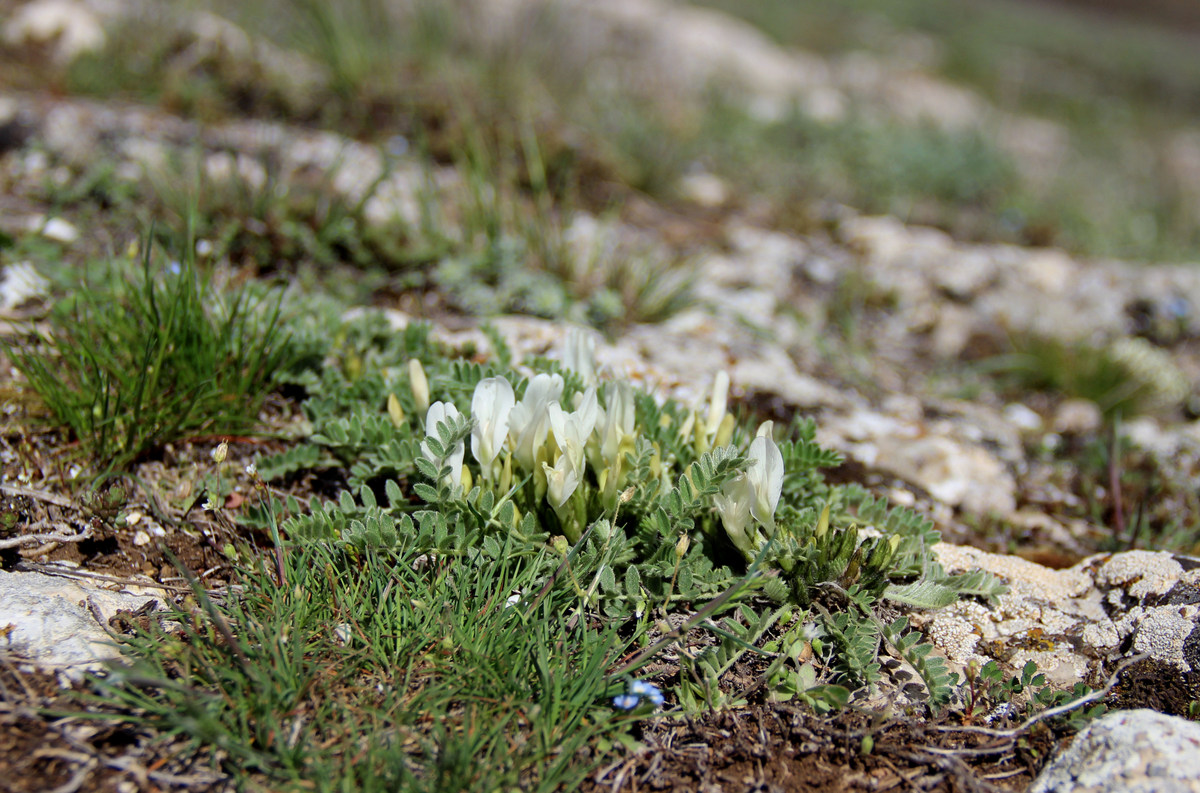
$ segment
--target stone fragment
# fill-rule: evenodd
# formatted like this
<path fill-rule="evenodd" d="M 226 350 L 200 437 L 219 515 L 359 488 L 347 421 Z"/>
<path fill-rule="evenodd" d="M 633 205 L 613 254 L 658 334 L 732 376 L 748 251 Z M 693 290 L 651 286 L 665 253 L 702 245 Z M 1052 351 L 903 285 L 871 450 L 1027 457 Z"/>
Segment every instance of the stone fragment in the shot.
<path fill-rule="evenodd" d="M 1056 433 L 1064 435 L 1085 435 L 1095 433 L 1102 426 L 1103 416 L 1099 407 L 1093 401 L 1082 399 L 1068 399 L 1059 405 L 1055 412 L 1051 422 L 1051 428 Z"/>
<path fill-rule="evenodd" d="M 1098 568 L 1095 574 L 1096 584 L 1103 587 L 1123 586 L 1129 596 L 1141 600 L 1150 595 L 1163 595 L 1172 589 L 1183 574 L 1182 567 L 1169 552 L 1155 552 L 1138 550 L 1115 554 Z"/>
<path fill-rule="evenodd" d="M 8 265 L 3 271 L 2 280 L 0 280 L 0 312 L 8 312 L 32 300 L 48 295 L 49 283 L 39 275 L 30 262 L 19 262 Z"/>
<path fill-rule="evenodd" d="M 1197 632 L 1196 627 L 1200 610 L 1196 605 L 1166 606 L 1149 608 L 1135 607 L 1116 627 L 1123 636 L 1133 632 L 1133 653 L 1148 653 L 1152 658 L 1172 664 L 1184 672 L 1193 671 L 1192 661 L 1188 657 L 1190 648 L 1196 644 L 1191 635 Z"/>
<path fill-rule="evenodd" d="M 919 486 L 943 503 L 978 514 L 1008 514 L 1016 510 L 1015 481 L 1002 462 L 980 445 L 943 434 L 935 434 L 921 423 L 906 421 L 866 409 L 860 409 L 845 417 L 828 417 L 820 426 L 818 440 L 850 455 L 864 464 L 880 468 Z"/>
<path fill-rule="evenodd" d="M 1146 709 L 1128 711 L 1113 711 L 1096 720 L 1077 735 L 1068 749 L 1046 766 L 1030 788 L 1030 793 L 1200 793 L 1200 724 Z"/>
<path fill-rule="evenodd" d="M 69 578 L 38 573 L 0 571 L 0 628 L 8 628 L 4 650 L 14 659 L 57 671 L 68 680 L 79 680 L 84 672 L 102 670 L 104 663 L 119 658 L 120 653 L 112 637 L 105 629 L 107 621 L 122 610 L 135 611 L 154 599 L 163 600 L 164 596 L 151 587 L 134 587 L 135 591 L 114 591 Z"/>
<path fill-rule="evenodd" d="M 19 7 L 3 27 L 3 38 L 8 44 L 17 45 L 54 43 L 55 58 L 61 63 L 68 63 L 83 53 L 97 51 L 104 47 L 106 39 L 101 22 L 85 4 L 71 0 L 35 0 Z"/>

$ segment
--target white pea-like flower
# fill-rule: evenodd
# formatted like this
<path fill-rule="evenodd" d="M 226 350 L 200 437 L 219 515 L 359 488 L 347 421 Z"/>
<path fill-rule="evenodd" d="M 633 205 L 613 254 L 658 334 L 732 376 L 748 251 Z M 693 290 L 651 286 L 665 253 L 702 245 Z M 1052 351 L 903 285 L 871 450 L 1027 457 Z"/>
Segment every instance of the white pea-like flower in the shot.
<path fill-rule="evenodd" d="M 493 377 L 479 381 L 474 392 L 471 409 L 475 424 L 472 430 L 471 443 L 472 454 L 481 466 L 483 479 L 490 482 L 492 475 L 492 467 L 509 433 L 510 415 L 514 409 L 515 399 L 512 387 L 504 377 Z"/>
<path fill-rule="evenodd" d="M 748 557 L 753 556 L 756 551 L 755 540 L 747 530 L 750 518 L 750 508 L 753 497 L 753 490 L 743 473 L 724 485 L 721 493 L 713 497 L 713 501 L 727 534 L 736 547 Z"/>
<path fill-rule="evenodd" d="M 747 472 L 739 475 L 725 484 L 720 494 L 714 496 L 714 505 L 732 542 L 749 558 L 756 554 L 765 540 L 750 523 L 751 517 L 766 530 L 767 538 L 775 531 L 774 513 L 782 493 L 783 463 L 782 454 L 769 434 L 770 427 L 766 426 L 767 434 L 761 435 L 752 442 L 748 455 L 750 462 Z"/>
<path fill-rule="evenodd" d="M 547 478 L 547 499 L 556 510 L 560 510 L 577 488 L 582 478 L 582 471 L 573 464 L 570 454 L 562 453 L 553 468 L 543 461 L 542 466 Z"/>
<path fill-rule="evenodd" d="M 593 385 L 596 381 L 595 338 L 591 334 L 579 328 L 572 327 L 568 330 L 563 355 L 563 363 L 565 367 L 579 374 L 586 385 Z"/>
<path fill-rule="evenodd" d="M 775 527 L 774 514 L 781 495 L 783 474 L 783 457 L 778 447 L 768 434 L 755 438 L 750 447 L 749 458 L 753 462 L 745 475 L 753 491 L 754 497 L 749 509 L 753 517 L 771 533 Z"/>
<path fill-rule="evenodd" d="M 705 424 L 705 435 L 710 442 L 714 439 L 726 414 L 728 394 L 730 385 L 729 375 L 724 370 L 720 370 L 715 374 L 708 414 Z"/>
<path fill-rule="evenodd" d="M 418 413 L 425 412 L 430 406 L 430 392 L 427 377 L 420 360 L 414 358 L 408 361 L 408 369 L 410 385 Z"/>
<path fill-rule="evenodd" d="M 567 413 L 558 402 L 552 402 L 548 407 L 549 420 L 554 432 L 555 439 L 563 453 L 571 455 L 573 466 L 579 470 L 583 470 L 585 448 L 589 438 L 592 434 L 599 418 L 599 406 L 595 387 L 589 387 L 583 396 L 578 408 L 573 412 Z"/>
<path fill-rule="evenodd" d="M 540 373 L 531 379 L 521 401 L 514 406 L 509 416 L 509 431 L 511 447 L 515 460 L 527 471 L 533 471 L 537 452 L 545 442 L 550 429 L 548 405 L 561 397 L 564 385 L 561 375 Z"/>
<path fill-rule="evenodd" d="M 633 436 L 635 424 L 635 406 L 632 386 L 628 382 L 619 381 L 612 384 L 607 391 L 607 407 L 603 417 L 600 438 L 601 444 L 600 453 L 605 463 L 610 466 L 617 466 L 618 456 L 622 450 L 622 441 Z"/>

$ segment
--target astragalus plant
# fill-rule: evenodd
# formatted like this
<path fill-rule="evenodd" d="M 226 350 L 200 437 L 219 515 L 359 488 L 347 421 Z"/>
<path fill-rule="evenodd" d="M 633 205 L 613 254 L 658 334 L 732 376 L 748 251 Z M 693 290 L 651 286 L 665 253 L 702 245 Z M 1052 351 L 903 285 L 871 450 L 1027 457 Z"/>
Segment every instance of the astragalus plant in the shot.
<path fill-rule="evenodd" d="M 697 613 L 713 602 L 750 601 L 767 610 L 794 605 L 826 623 L 829 674 L 855 688 L 880 676 L 877 656 L 886 641 L 926 675 L 935 704 L 949 697 L 949 676 L 899 620 L 885 625 L 875 613 L 881 599 L 918 607 L 944 606 L 965 592 L 991 597 L 1002 589 L 984 574 L 948 577 L 929 552 L 937 537 L 928 520 L 912 512 L 889 510 L 860 489 L 826 484 L 819 468 L 839 464 L 840 457 L 816 444 L 814 423 L 800 419 L 786 427 L 736 420 L 728 408 L 729 377 L 720 372 L 703 404 L 687 405 L 597 373 L 591 338 L 572 330 L 558 359 L 535 358 L 516 365 L 496 333 L 491 360 L 465 360 L 430 340 L 427 328 L 414 324 L 396 338 L 375 335 L 369 317 L 359 320 L 360 348 L 346 354 L 355 361 L 372 360 L 370 369 L 330 365 L 301 377 L 314 433 L 300 446 L 261 461 L 259 469 L 268 479 L 320 468 L 346 472 L 348 486 L 339 499 L 302 508 L 294 499 L 273 504 L 285 534 L 301 542 L 333 543 L 369 554 L 401 546 L 443 562 L 541 559 L 546 580 L 569 581 L 585 611 L 616 620 L 642 617 L 659 610 Z M 537 599 L 536 590 L 513 594 L 516 601 Z"/>

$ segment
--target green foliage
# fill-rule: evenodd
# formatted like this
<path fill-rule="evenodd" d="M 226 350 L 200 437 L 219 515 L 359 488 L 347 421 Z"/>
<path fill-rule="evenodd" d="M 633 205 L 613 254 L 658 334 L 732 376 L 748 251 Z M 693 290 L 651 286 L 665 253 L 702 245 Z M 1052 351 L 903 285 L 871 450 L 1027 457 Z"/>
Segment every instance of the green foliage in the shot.
<path fill-rule="evenodd" d="M 779 702 L 786 702 L 795 699 L 806 704 L 819 714 L 840 710 L 848 703 L 851 692 L 845 686 L 819 682 L 814 655 L 821 655 L 826 647 L 821 637 L 827 633 L 815 623 L 806 621 L 810 614 L 803 612 L 794 618 L 790 626 L 777 638 L 764 643 L 763 652 L 776 655 L 764 674 L 773 700 Z"/>
<path fill-rule="evenodd" d="M 260 475 L 267 481 L 278 480 L 301 471 L 329 467 L 330 462 L 317 445 L 302 444 L 290 447 L 276 454 L 262 457 L 256 463 Z"/>
<path fill-rule="evenodd" d="M 995 375 L 1001 385 L 1014 391 L 1045 390 L 1067 397 L 1087 399 L 1095 403 L 1110 422 L 1116 417 L 1176 407 L 1188 396 L 1190 389 L 1188 382 L 1167 354 L 1144 339 L 1137 338 L 1123 339 L 1100 348 L 1083 342 L 1073 343 L 1037 336 L 1014 339 L 1015 352 L 984 361 L 979 366 L 980 371 Z"/>
<path fill-rule="evenodd" d="M 506 555 L 461 561 L 448 570 L 445 561 L 403 546 L 385 553 L 312 544 L 287 552 L 283 582 L 256 563 L 242 569 L 241 596 L 215 603 L 196 585 L 197 609 L 182 608 L 164 615 L 182 626 L 181 635 L 167 634 L 156 626 L 125 641 L 129 663 L 94 681 L 108 701 L 126 705 L 129 715 L 111 714 L 99 717 L 132 721 L 219 751 L 228 772 L 251 773 L 273 788 L 312 786 L 319 790 L 414 791 L 515 789 L 545 791 L 575 788 L 600 757 L 583 751 L 624 728 L 606 699 L 623 684 L 604 673 L 625 650 L 615 628 L 567 621 L 575 594 L 566 586 L 551 587 L 542 600 L 509 603 L 510 593 L 529 593 L 540 584 L 551 561 L 545 554 L 516 561 Z"/>
<path fill-rule="evenodd" d="M 969 666 L 964 692 L 963 717 L 969 721 L 977 717 L 993 718 L 1004 711 L 1010 717 L 1020 712 L 1015 706 L 1022 699 L 1024 715 L 1031 717 L 1045 710 L 1075 701 L 1092 693 L 1092 689 L 1082 683 L 1077 683 L 1069 690 L 1057 689 L 1047 683 L 1044 673 L 1039 672 L 1036 662 L 1029 660 L 1015 675 L 1006 675 L 998 661 L 991 660 L 981 666 L 975 663 Z M 1092 720 L 1104 714 L 1107 709 L 1103 703 L 1099 703 L 1089 708 L 1072 710 L 1060 717 L 1071 729 L 1079 730 Z"/>
<path fill-rule="evenodd" d="M 928 695 L 928 705 L 935 712 L 951 700 L 954 686 L 958 681 L 957 675 L 949 672 L 946 667 L 946 660 L 940 656 L 932 655 L 933 645 L 926 643 L 920 643 L 921 635 L 914 631 L 905 633 L 909 623 L 906 617 L 900 617 L 882 627 L 883 637 L 894 647 L 898 654 L 914 668 L 925 683 Z"/>
<path fill-rule="evenodd" d="M 764 653 L 756 647 L 776 623 L 789 620 L 792 611 L 788 607 L 756 611 L 743 604 L 733 616 L 725 618 L 718 624 L 709 626 L 709 630 L 721 638 L 719 643 L 703 650 L 688 665 L 691 679 L 682 681 L 679 690 L 680 704 L 688 711 L 720 708 L 737 707 L 745 704 L 745 700 L 728 694 L 718 687 L 719 680 L 748 652 L 760 655 Z"/>
<path fill-rule="evenodd" d="M 101 468 L 121 468 L 158 445 L 190 435 L 247 433 L 256 426 L 259 410 L 280 371 L 290 366 L 295 354 L 281 325 L 280 299 L 252 299 L 245 291 L 221 289 L 198 274 L 187 257 L 176 268 L 155 268 L 153 251 L 146 249 L 140 273 L 125 271 L 124 279 L 83 280 L 72 295 L 53 308 L 47 332 L 34 331 L 10 348 L 13 361 L 59 423 L 70 428 L 84 454 Z"/>

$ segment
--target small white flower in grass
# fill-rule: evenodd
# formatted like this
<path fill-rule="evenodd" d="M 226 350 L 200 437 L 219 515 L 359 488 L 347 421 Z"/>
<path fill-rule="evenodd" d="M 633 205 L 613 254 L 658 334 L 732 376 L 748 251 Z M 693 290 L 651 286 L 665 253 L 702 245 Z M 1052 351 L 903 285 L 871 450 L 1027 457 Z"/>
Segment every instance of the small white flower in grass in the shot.
<path fill-rule="evenodd" d="M 533 471 L 538 450 L 545 442 L 550 429 L 547 406 L 561 397 L 564 385 L 561 375 L 540 373 L 530 380 L 522 400 L 514 406 L 509 418 L 509 430 L 511 446 L 516 461 L 527 471 Z"/>
<path fill-rule="evenodd" d="M 256 464 L 250 462 L 245 468 L 245 473 L 249 476 L 253 477 L 257 475 L 257 471 Z"/>
<path fill-rule="evenodd" d="M 201 508 L 205 511 L 215 511 L 216 508 L 214 504 L 211 499 L 207 499 L 201 504 Z"/>
<path fill-rule="evenodd" d="M 465 443 L 461 441 L 450 450 L 446 457 L 440 459 L 434 455 L 426 442 L 422 442 L 422 453 L 425 457 L 441 467 L 450 465 L 449 481 L 455 486 L 460 486 L 462 479 L 462 463 L 465 453 Z M 439 401 L 430 405 L 426 417 L 426 437 L 438 437 L 437 428 L 438 424 L 451 419 L 457 419 L 460 414 L 456 407 L 452 404 Z"/>
<path fill-rule="evenodd" d="M 506 379 L 499 377 L 491 377 L 478 382 L 473 395 L 471 411 L 476 423 L 472 429 L 471 444 L 472 454 L 480 464 L 484 481 L 490 481 L 492 477 L 492 466 L 504 443 L 509 431 L 510 415 L 514 408 L 515 399 L 513 389 Z"/>

